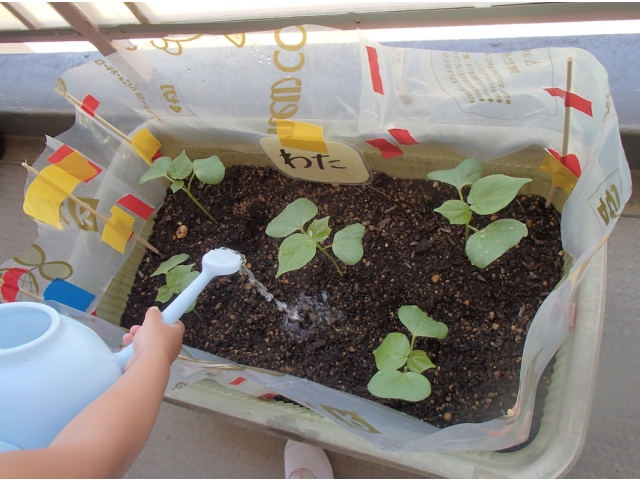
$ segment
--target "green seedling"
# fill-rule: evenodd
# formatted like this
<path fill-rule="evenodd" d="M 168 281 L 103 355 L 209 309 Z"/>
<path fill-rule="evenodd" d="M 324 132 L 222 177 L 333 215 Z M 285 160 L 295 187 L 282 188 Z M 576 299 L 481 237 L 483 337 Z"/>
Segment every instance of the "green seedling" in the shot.
<path fill-rule="evenodd" d="M 444 339 L 448 332 L 448 328 L 445 324 L 435 321 L 418 307 L 413 305 L 401 307 L 398 311 L 399 320 L 411 331 L 411 342 L 404 334 L 397 332 L 388 334 L 378 348 L 373 351 L 376 365 L 379 371 L 372 377 L 367 386 L 370 393 L 378 397 L 400 399 L 414 402 L 423 400 L 431 394 L 431 385 L 429 380 L 421 373 L 435 366 L 424 351 L 414 349 L 416 337 L 423 337 Z"/>
<path fill-rule="evenodd" d="M 196 264 L 180 265 L 189 258 L 189 254 L 180 254 L 173 256 L 162 264 L 150 275 L 151 277 L 163 274 L 166 275 L 166 284 L 159 288 L 157 294 L 155 301 L 166 303 L 175 295 L 179 294 L 183 291 L 198 277 L 200 273 L 192 270 Z M 199 316 L 199 315 L 194 309 L 196 305 L 197 299 L 186 309 L 185 313 L 193 311 Z"/>
<path fill-rule="evenodd" d="M 511 248 L 518 244 L 521 239 L 528 234 L 527 227 L 523 223 L 513 219 L 501 219 L 493 222 L 480 231 L 469 224 L 474 212 L 480 215 L 489 215 L 497 212 L 508 205 L 515 197 L 522 186 L 532 180 L 524 178 L 514 178 L 500 174 L 490 175 L 482 179 L 482 164 L 473 158 L 468 158 L 452 169 L 431 172 L 427 175 L 429 179 L 446 183 L 455 187 L 459 195 L 459 199 L 446 201 L 438 208 L 434 210 L 447 218 L 451 224 L 465 225 L 466 254 L 473 264 L 481 268 L 485 268 Z M 466 202 L 462 190 L 466 186 L 471 186 Z M 469 237 L 470 229 L 475 232 Z"/>
<path fill-rule="evenodd" d="M 305 224 L 318 214 L 318 208 L 313 202 L 305 198 L 299 198 L 291 203 L 275 218 L 268 224 L 265 233 L 273 238 L 285 238 L 279 248 L 278 257 L 279 264 L 276 278 L 287 272 L 301 268 L 313 259 L 318 249 L 331 260 L 340 275 L 344 275 L 335 259 L 327 250 L 331 248 L 334 255 L 346 265 L 353 265 L 360 261 L 363 255 L 362 239 L 365 232 L 364 226 L 358 223 L 350 225 L 339 231 L 334 235 L 333 244 L 326 246 L 319 244 L 328 238 L 331 232 L 328 216 L 321 219 L 315 219 L 305 231 Z"/>
<path fill-rule="evenodd" d="M 173 160 L 169 157 L 161 157 L 154 161 L 151 167 L 140 179 L 139 184 L 142 185 L 150 180 L 158 178 L 166 178 L 171 182 L 170 186 L 171 190 L 175 193 L 180 190 L 184 191 L 189 197 L 207 216 L 212 222 L 217 223 L 215 219 L 202 205 L 191 192 L 191 185 L 195 176 L 203 183 L 211 185 L 219 184 L 224 178 L 225 172 L 224 164 L 220 160 L 218 156 L 213 156 L 202 159 L 197 159 L 192 162 L 184 151 Z M 189 180 L 185 185 L 185 179 Z"/>

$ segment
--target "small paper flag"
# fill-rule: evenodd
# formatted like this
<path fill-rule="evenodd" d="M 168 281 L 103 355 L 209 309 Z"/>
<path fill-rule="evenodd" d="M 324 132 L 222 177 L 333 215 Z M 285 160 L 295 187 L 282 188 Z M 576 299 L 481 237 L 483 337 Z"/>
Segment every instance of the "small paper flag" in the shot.
<path fill-rule="evenodd" d="M 395 128 L 388 130 L 389 134 L 400 144 L 406 145 L 419 144 L 419 142 L 412 137 L 408 130 Z"/>
<path fill-rule="evenodd" d="M 87 291 L 60 278 L 56 278 L 47 286 L 43 293 L 44 299 L 58 302 L 81 311 L 86 311 L 89 307 L 91 303 L 95 299 L 95 295 Z"/>
<path fill-rule="evenodd" d="M 5 302 L 15 302 L 19 290 L 18 281 L 23 274 L 29 271 L 26 269 L 15 267 L 11 267 L 2 275 L 2 285 L 0 285 L 0 292 Z"/>
<path fill-rule="evenodd" d="M 551 175 L 552 185 L 559 187 L 569 193 L 572 191 L 577 182 L 578 178 L 573 172 L 554 157 L 551 153 L 546 153 L 539 170 Z"/>
<path fill-rule="evenodd" d="M 575 154 L 569 154 L 563 157 L 556 151 L 550 148 L 545 150 L 550 154 L 557 160 L 566 167 L 573 172 L 576 177 L 580 177 L 581 173 L 581 169 L 579 160 Z"/>
<path fill-rule="evenodd" d="M 23 205 L 23 209 L 26 214 L 42 222 L 62 230 L 62 226 L 59 213 L 61 204 L 68 197 L 81 181 L 81 180 L 65 171 L 54 164 L 44 168 L 29 186 L 25 194 L 25 199 Z"/>
<path fill-rule="evenodd" d="M 105 225 L 103 231 L 101 238 L 102 240 L 120 253 L 124 254 L 127 242 L 131 237 L 133 230 L 134 218 L 130 215 L 115 205 L 111 209 L 111 216 Z"/>
<path fill-rule="evenodd" d="M 152 206 L 146 204 L 132 194 L 128 194 L 117 201 L 117 203 L 125 208 L 126 208 L 140 217 L 147 220 L 154 210 Z"/>
<path fill-rule="evenodd" d="M 91 116 L 95 116 L 95 110 L 99 107 L 99 103 L 92 95 L 86 95 L 82 101 L 81 105 L 81 109 Z"/>
<path fill-rule="evenodd" d="M 578 95 L 564 90 L 559 88 L 544 88 L 550 95 L 564 99 L 564 105 L 567 107 L 573 108 L 582 112 L 590 116 L 593 116 L 592 111 L 592 102 Z"/>
<path fill-rule="evenodd" d="M 47 160 L 84 183 L 88 183 L 92 179 L 102 172 L 102 169 L 88 160 L 78 152 L 66 145 L 63 145 L 52 154 Z"/>
<path fill-rule="evenodd" d="M 387 159 L 403 155 L 403 151 L 397 146 L 391 143 L 387 140 L 382 138 L 378 138 L 380 139 L 367 140 L 365 141 L 374 147 L 379 149 L 384 159 Z"/>
<path fill-rule="evenodd" d="M 367 46 L 366 48 L 369 65 L 371 79 L 374 92 L 384 95 L 383 85 L 380 73 L 380 68 L 378 58 L 377 51 L 374 47 Z"/>
<path fill-rule="evenodd" d="M 322 127 L 313 124 L 283 120 L 276 120 L 277 134 L 283 147 L 293 148 L 303 150 L 328 154 L 328 150 L 323 135 L 323 131 Z"/>
<path fill-rule="evenodd" d="M 161 147 L 161 143 L 152 135 L 150 131 L 145 128 L 136 133 L 131 139 L 133 148 L 148 165 L 152 165 L 152 159 Z"/>

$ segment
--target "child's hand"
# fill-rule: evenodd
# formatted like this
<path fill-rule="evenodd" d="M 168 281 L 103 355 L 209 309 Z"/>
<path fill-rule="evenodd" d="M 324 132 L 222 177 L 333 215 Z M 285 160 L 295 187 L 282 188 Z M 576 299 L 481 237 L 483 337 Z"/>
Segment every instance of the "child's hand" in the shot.
<path fill-rule="evenodd" d="M 168 325 L 163 322 L 162 318 L 162 314 L 157 307 L 151 307 L 146 313 L 142 326 L 138 325 L 131 327 L 130 332 L 123 336 L 123 343 L 127 345 L 133 342 L 134 349 L 133 354 L 125 367 L 125 371 L 137 360 L 146 356 L 155 356 L 160 361 L 166 361 L 169 366 L 176 358 L 180 352 L 182 345 L 182 340 L 185 329 L 184 324 L 180 321 L 173 325 Z"/>

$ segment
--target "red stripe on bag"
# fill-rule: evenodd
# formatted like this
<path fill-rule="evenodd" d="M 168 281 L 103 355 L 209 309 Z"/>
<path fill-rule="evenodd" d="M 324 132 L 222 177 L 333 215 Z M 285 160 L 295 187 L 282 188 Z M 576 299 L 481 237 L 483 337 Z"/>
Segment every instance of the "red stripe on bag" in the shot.
<path fill-rule="evenodd" d="M 382 81 L 380 73 L 380 69 L 377 52 L 375 48 L 368 46 L 366 47 L 369 65 L 371 79 L 374 92 L 384 95 Z"/>
<path fill-rule="evenodd" d="M 563 98 L 565 106 L 581 111 L 589 116 L 593 116 L 592 111 L 592 102 L 576 94 L 563 90 L 559 88 L 543 88 L 551 95 L 557 97 Z"/>
<path fill-rule="evenodd" d="M 82 110 L 83 110 L 91 116 L 95 116 L 95 110 L 99 107 L 99 103 L 92 95 L 86 95 L 82 101 L 81 106 Z"/>
<path fill-rule="evenodd" d="M 374 147 L 379 149 L 384 159 L 387 159 L 403 155 L 403 151 L 397 146 L 382 138 L 378 139 L 366 140 L 367 143 Z"/>
<path fill-rule="evenodd" d="M 147 220 L 154 210 L 152 206 L 146 204 L 136 197 L 131 194 L 127 194 L 127 195 L 119 199 L 117 203 L 126 208 L 140 217 Z"/>
<path fill-rule="evenodd" d="M 405 145 L 419 144 L 419 142 L 412 137 L 408 130 L 404 129 L 399 129 L 396 128 L 388 130 L 389 134 L 399 143 Z"/>

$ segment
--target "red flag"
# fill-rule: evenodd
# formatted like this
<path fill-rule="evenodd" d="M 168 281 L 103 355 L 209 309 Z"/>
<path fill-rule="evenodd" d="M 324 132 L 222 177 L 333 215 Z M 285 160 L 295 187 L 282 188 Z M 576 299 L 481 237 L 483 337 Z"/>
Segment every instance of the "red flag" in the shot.
<path fill-rule="evenodd" d="M 146 204 L 132 194 L 128 194 L 117 201 L 117 203 L 126 208 L 140 217 L 147 220 L 154 210 L 152 206 Z"/>
<path fill-rule="evenodd" d="M 580 96 L 570 92 L 568 92 L 559 88 L 543 88 L 552 96 L 559 97 L 564 99 L 566 107 L 574 108 L 590 116 L 593 116 L 592 111 L 592 102 Z"/>
<path fill-rule="evenodd" d="M 579 178 L 581 174 L 581 169 L 579 161 L 575 154 L 569 154 L 563 157 L 560 153 L 552 149 L 548 148 L 547 151 L 562 164 L 565 166 L 574 174 Z"/>
<path fill-rule="evenodd" d="M 366 47 L 368 59 L 372 84 L 374 92 L 384 95 L 382 81 L 380 73 L 380 69 L 377 52 L 375 48 L 368 46 Z"/>
<path fill-rule="evenodd" d="M 397 146 L 391 143 L 387 140 L 382 138 L 378 138 L 380 139 L 367 140 L 365 141 L 374 147 L 379 149 L 384 159 L 387 159 L 403 155 L 403 151 Z"/>
<path fill-rule="evenodd" d="M 0 286 L 0 292 L 3 298 L 7 302 L 15 302 L 19 290 L 18 281 L 23 274 L 29 271 L 26 269 L 16 267 L 12 267 L 7 270 L 2 277 L 2 283 Z"/>
<path fill-rule="evenodd" d="M 419 142 L 412 137 L 408 130 L 404 129 L 393 128 L 388 130 L 392 137 L 400 144 L 406 145 L 419 144 Z"/>
<path fill-rule="evenodd" d="M 99 103 L 92 95 L 88 95 L 84 97 L 84 98 L 81 104 L 81 109 L 83 110 L 91 116 L 95 116 L 95 111 L 99 105 Z"/>

